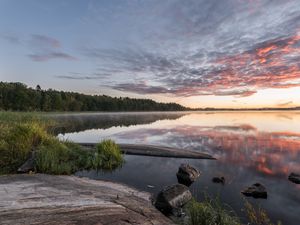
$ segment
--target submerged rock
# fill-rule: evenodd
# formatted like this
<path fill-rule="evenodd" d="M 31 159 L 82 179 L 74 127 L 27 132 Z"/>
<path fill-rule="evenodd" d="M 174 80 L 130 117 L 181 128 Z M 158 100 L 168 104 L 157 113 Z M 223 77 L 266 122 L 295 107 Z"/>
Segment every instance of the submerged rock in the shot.
<path fill-rule="evenodd" d="M 191 166 L 188 164 L 181 164 L 178 171 L 176 175 L 177 175 L 178 182 L 187 186 L 189 186 L 200 176 L 200 172 L 195 168 Z"/>
<path fill-rule="evenodd" d="M 188 188 L 184 185 L 180 184 L 174 184 L 176 185 L 169 186 L 160 191 L 156 199 L 155 203 L 155 207 L 165 214 L 170 213 L 174 211 L 178 211 L 182 206 L 192 199 L 192 195 Z"/>
<path fill-rule="evenodd" d="M 297 174 L 292 172 L 289 176 L 288 179 L 292 182 L 298 184 L 300 184 L 300 174 Z"/>
<path fill-rule="evenodd" d="M 246 196 L 250 196 L 254 198 L 267 198 L 267 193 L 266 189 L 263 185 L 259 183 L 256 183 L 246 189 L 240 192 Z"/>
<path fill-rule="evenodd" d="M 213 177 L 212 182 L 217 183 L 225 184 L 225 179 L 222 175 L 222 177 Z"/>

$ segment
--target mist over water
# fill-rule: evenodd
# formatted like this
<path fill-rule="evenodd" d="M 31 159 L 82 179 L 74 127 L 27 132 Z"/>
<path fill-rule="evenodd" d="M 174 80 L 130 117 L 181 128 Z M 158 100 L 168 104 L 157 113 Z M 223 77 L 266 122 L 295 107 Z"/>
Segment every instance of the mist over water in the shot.
<path fill-rule="evenodd" d="M 163 187 L 177 182 L 176 173 L 181 163 L 188 163 L 199 169 L 203 173 L 200 177 L 190 188 L 196 198 L 203 199 L 205 193 L 211 196 L 220 196 L 221 200 L 230 205 L 240 216 L 244 216 L 242 210 L 244 201 L 240 191 L 255 182 L 259 182 L 266 186 L 268 193 L 268 200 L 246 198 L 255 205 L 260 205 L 265 208 L 273 220 L 281 220 L 283 224 L 298 225 L 298 215 L 300 211 L 300 187 L 287 180 L 287 176 L 292 172 L 300 173 L 300 111 L 246 111 L 244 112 L 222 112 L 138 113 L 114 113 L 55 115 L 57 119 L 66 120 L 71 124 L 58 131 L 60 138 L 80 142 L 98 142 L 103 139 L 110 138 L 119 143 L 142 144 L 149 144 L 178 147 L 183 149 L 191 149 L 207 153 L 217 158 L 217 160 L 183 159 L 137 156 L 125 156 L 126 162 L 122 168 L 110 173 L 105 173 L 97 171 L 81 171 L 77 175 L 90 177 L 94 179 L 104 179 L 118 181 L 155 194 Z M 215 184 L 210 181 L 215 176 L 224 176 L 226 180 L 226 185 Z"/>

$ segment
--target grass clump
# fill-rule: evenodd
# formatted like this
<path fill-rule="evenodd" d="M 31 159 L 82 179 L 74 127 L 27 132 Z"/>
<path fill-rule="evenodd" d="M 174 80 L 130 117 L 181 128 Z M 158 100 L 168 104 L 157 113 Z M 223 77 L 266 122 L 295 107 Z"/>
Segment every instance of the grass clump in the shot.
<path fill-rule="evenodd" d="M 250 202 L 246 201 L 245 202 L 245 208 L 246 214 L 250 223 L 248 224 L 253 225 L 282 225 L 282 224 L 279 220 L 277 223 L 273 223 L 269 217 L 266 211 L 259 206 L 256 210 L 254 207 Z"/>
<path fill-rule="evenodd" d="M 203 202 L 197 202 L 196 200 L 192 200 L 186 207 L 186 210 L 188 214 L 188 221 L 189 225 L 241 225 L 241 223 L 237 217 L 233 214 L 233 211 L 227 210 L 225 206 L 221 203 L 219 199 L 214 200 L 206 198 Z"/>
<path fill-rule="evenodd" d="M 124 161 L 123 156 L 118 145 L 113 141 L 111 140 L 105 140 L 96 145 L 96 149 L 92 157 L 91 156 L 90 165 L 91 167 L 97 169 L 110 170 L 115 169 L 121 165 L 122 165 Z"/>
<path fill-rule="evenodd" d="M 105 140 L 96 145 L 96 149 L 90 150 L 84 150 L 80 145 L 70 142 L 63 142 L 59 140 L 55 138 L 48 143 L 42 145 L 38 148 L 36 158 L 36 171 L 51 174 L 71 174 L 77 171 L 87 169 L 94 169 L 111 170 L 115 169 L 120 166 L 123 162 L 123 156 L 120 151 L 119 147 L 116 143 L 111 140 Z"/>
<path fill-rule="evenodd" d="M 22 165 L 29 156 L 32 150 L 36 147 L 40 145 L 51 137 L 45 130 L 44 126 L 37 122 L 31 122 L 19 123 L 13 124 L 0 124 L 0 173 L 10 173 L 16 171 L 18 167 Z"/>
<path fill-rule="evenodd" d="M 49 141 L 49 142 L 38 147 L 36 154 L 36 171 L 49 174 L 72 174 L 78 170 L 87 168 L 89 155 L 89 152 L 82 150 L 80 146 L 74 143 L 68 142 L 62 142 L 55 138 Z"/>

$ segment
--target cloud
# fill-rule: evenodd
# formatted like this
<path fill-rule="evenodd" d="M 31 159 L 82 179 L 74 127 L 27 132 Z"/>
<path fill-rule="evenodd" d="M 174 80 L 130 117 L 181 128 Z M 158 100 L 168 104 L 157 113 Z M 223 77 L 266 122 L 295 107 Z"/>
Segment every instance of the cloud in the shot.
<path fill-rule="evenodd" d="M 61 45 L 60 41 L 56 39 L 45 35 L 41 35 L 33 34 L 31 38 L 30 42 L 33 46 L 55 48 L 60 48 L 61 46 Z"/>
<path fill-rule="evenodd" d="M 191 0 L 187 2 L 176 0 L 163 2 L 154 0 L 150 3 L 132 2 L 128 5 L 122 4 L 117 8 L 113 7 L 104 9 L 95 4 L 91 9 L 92 19 L 104 25 L 101 37 L 117 37 L 117 41 L 104 40 L 100 48 L 98 44 L 85 46 L 82 50 L 83 55 L 96 63 L 102 68 L 102 72 L 108 74 L 111 80 L 109 87 L 120 91 L 141 94 L 158 94 L 178 96 L 183 97 L 204 95 L 248 97 L 263 89 L 300 87 L 300 11 L 297 0 L 279 1 L 261 0 L 263 1 L 215 0 L 208 1 L 202 0 Z"/>
<path fill-rule="evenodd" d="M 109 86 L 113 88 L 120 91 L 129 92 L 140 94 L 170 94 L 178 96 L 184 96 L 186 97 L 200 95 L 208 95 L 223 96 L 227 96 L 246 97 L 256 93 L 256 91 L 247 89 L 217 90 L 210 90 L 194 88 L 193 87 L 187 88 L 184 87 L 180 88 L 169 88 L 169 89 L 162 86 L 159 86 L 149 85 L 145 82 L 140 82 L 138 83 L 123 83 L 113 86 Z"/>
<path fill-rule="evenodd" d="M 86 50 L 85 55 L 92 58 L 100 59 L 108 63 L 110 68 L 129 74 L 131 73 L 138 74 L 144 73 L 151 77 L 151 81 L 156 81 L 157 85 L 152 85 L 128 83 L 121 83 L 111 86 L 112 88 L 123 91 L 128 91 L 140 94 L 172 94 L 180 96 L 212 95 L 221 96 L 231 95 L 233 96 L 246 97 L 255 94 L 259 89 L 272 88 L 287 88 L 300 86 L 300 64 L 298 60 L 300 57 L 300 51 L 298 45 L 300 45 L 300 35 L 297 33 L 288 37 L 284 37 L 272 39 L 254 44 L 243 52 L 235 54 L 215 54 L 209 53 L 214 56 L 208 56 L 196 54 L 186 57 L 174 57 L 145 51 L 141 49 L 135 50 L 128 49 L 125 51 L 120 50 L 98 49 Z M 193 64 L 199 57 L 206 61 L 206 64 Z M 110 69 L 106 68 L 106 72 Z"/>
<path fill-rule="evenodd" d="M 152 77 L 152 81 L 156 81 L 158 85 L 150 85 L 138 83 L 121 83 L 111 86 L 114 89 L 142 94 L 173 94 L 179 96 L 213 95 L 220 96 L 224 96 L 228 95 L 242 97 L 250 96 L 256 93 L 258 89 L 271 88 L 287 88 L 300 86 L 300 64 L 295 58 L 300 56 L 300 51 L 298 45 L 300 42 L 300 35 L 297 34 L 287 37 L 273 39 L 255 44 L 249 49 L 237 54 L 223 55 L 214 54 L 213 58 L 207 60 L 208 64 L 196 66 L 191 63 L 194 59 L 186 61 L 178 58 L 151 53 L 140 49 L 135 51 L 128 49 L 126 51 L 116 50 L 105 50 L 95 49 L 86 51 L 87 56 L 107 61 L 109 66 L 114 70 L 121 71 L 128 73 L 145 73 Z M 106 72 L 110 73 L 107 67 Z"/>
<path fill-rule="evenodd" d="M 77 60 L 77 58 L 65 53 L 61 52 L 46 52 L 44 53 L 30 54 L 27 56 L 33 60 L 33 61 L 38 62 L 42 62 L 54 59 L 58 59 L 73 60 Z"/>
<path fill-rule="evenodd" d="M 278 107 L 283 107 L 292 106 L 293 105 L 293 101 L 289 101 L 285 102 L 277 104 Z"/>
<path fill-rule="evenodd" d="M 12 34 L 1 34 L 0 37 L 5 40 L 11 43 L 12 44 L 19 44 L 21 41 L 19 36 Z"/>
<path fill-rule="evenodd" d="M 88 74 L 73 73 L 69 73 L 69 75 L 59 75 L 54 77 L 62 79 L 77 80 L 100 80 L 107 77 L 109 75 L 107 74 L 98 73 Z"/>
<path fill-rule="evenodd" d="M 175 94 L 175 91 L 169 90 L 163 87 L 157 86 L 146 85 L 145 83 L 136 83 L 138 84 L 130 83 L 123 83 L 121 84 L 120 84 L 113 86 L 113 88 L 120 91 L 131 92 L 141 94 L 162 94 L 171 93 Z"/>
<path fill-rule="evenodd" d="M 257 91 L 245 89 L 243 91 L 243 89 L 241 90 L 229 90 L 219 91 L 215 91 L 213 94 L 217 96 L 231 96 L 246 97 L 250 96 L 256 93 Z"/>
<path fill-rule="evenodd" d="M 33 52 L 32 54 L 28 54 L 28 57 L 32 60 L 36 62 L 43 62 L 55 59 L 73 60 L 77 60 L 77 58 L 76 57 L 64 52 L 61 50 L 62 46 L 60 41 L 52 37 L 41 35 L 33 34 L 29 42 L 31 48 Z"/>

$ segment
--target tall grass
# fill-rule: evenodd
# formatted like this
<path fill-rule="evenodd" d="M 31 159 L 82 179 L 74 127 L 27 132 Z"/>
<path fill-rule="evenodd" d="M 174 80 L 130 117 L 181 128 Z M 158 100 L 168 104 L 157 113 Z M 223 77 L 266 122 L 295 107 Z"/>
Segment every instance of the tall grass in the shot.
<path fill-rule="evenodd" d="M 13 125 L 9 124 L 1 124 L 0 127 L 0 173 L 10 173 L 15 171 L 29 156 L 32 150 L 36 147 L 40 145 L 45 141 L 52 137 L 46 132 L 44 127 L 42 124 L 35 122 L 26 122 L 24 123 L 17 123 Z"/>
<path fill-rule="evenodd" d="M 206 197 L 204 201 L 198 202 L 194 199 L 189 202 L 185 207 L 185 211 L 187 212 L 188 218 L 188 224 L 191 225 L 240 225 L 242 224 L 240 220 L 229 206 L 224 205 L 219 198 L 213 199 Z M 246 218 L 248 221 L 247 225 L 283 225 L 279 220 L 277 223 L 273 223 L 269 217 L 266 211 L 259 206 L 255 207 L 250 203 L 246 199 L 243 211 L 246 213 Z"/>
<path fill-rule="evenodd" d="M 250 223 L 250 224 L 257 225 L 282 225 L 282 224 L 279 220 L 277 223 L 273 223 L 269 217 L 266 211 L 259 206 L 256 208 L 249 202 L 246 199 L 245 202 L 245 209 L 246 215 Z"/>
<path fill-rule="evenodd" d="M 89 151 L 74 143 L 61 141 L 56 137 L 49 133 L 49 127 L 53 126 L 54 122 L 49 119 L 41 117 L 37 114 L 6 112 L 0 112 L 0 174 L 15 173 L 20 166 L 28 159 L 33 150 L 35 153 L 35 171 L 38 172 L 52 174 L 71 174 L 78 170 L 89 169 L 102 169 L 109 170 L 114 169 L 123 164 L 123 157 L 117 144 L 110 140 L 104 141 L 98 144 L 97 148 Z"/>
<path fill-rule="evenodd" d="M 91 158 L 90 163 L 91 167 L 94 168 L 107 170 L 111 170 L 116 168 L 123 164 L 124 160 L 121 152 L 119 147 L 114 141 L 110 140 L 105 140 L 96 145 L 96 150 Z"/>
<path fill-rule="evenodd" d="M 207 198 L 202 202 L 197 202 L 196 200 L 192 200 L 186 207 L 186 210 L 188 214 L 188 221 L 189 225 L 241 225 L 239 218 L 234 215 L 233 211 L 226 209 L 226 207 L 221 203 L 219 199 L 215 199 L 215 200 Z"/>
<path fill-rule="evenodd" d="M 36 171 L 51 174 L 72 174 L 78 170 L 87 168 L 88 162 L 89 152 L 82 150 L 81 147 L 73 143 L 65 142 L 61 142 L 57 139 L 52 139 L 49 143 L 39 146 L 36 153 Z"/>

